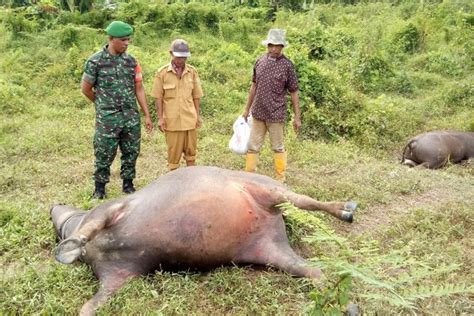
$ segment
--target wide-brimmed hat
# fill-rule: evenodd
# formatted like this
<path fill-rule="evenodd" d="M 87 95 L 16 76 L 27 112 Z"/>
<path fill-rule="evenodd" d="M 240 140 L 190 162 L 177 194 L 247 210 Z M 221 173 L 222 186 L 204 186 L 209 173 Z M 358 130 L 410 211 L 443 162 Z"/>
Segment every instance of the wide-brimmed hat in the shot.
<path fill-rule="evenodd" d="M 285 39 L 286 35 L 286 31 L 283 29 L 270 29 L 267 36 L 267 39 L 263 40 L 262 43 L 264 46 L 268 46 L 268 44 L 279 45 L 283 45 L 284 47 L 288 46 L 288 42 Z"/>
<path fill-rule="evenodd" d="M 191 55 L 188 44 L 185 40 L 181 39 L 175 39 L 171 44 L 170 50 L 174 57 L 190 57 Z"/>

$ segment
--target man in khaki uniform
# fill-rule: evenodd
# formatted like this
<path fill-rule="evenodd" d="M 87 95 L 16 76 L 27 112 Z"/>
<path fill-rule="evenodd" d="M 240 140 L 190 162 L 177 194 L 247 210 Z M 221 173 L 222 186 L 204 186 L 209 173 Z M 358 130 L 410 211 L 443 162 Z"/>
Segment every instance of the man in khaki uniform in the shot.
<path fill-rule="evenodd" d="M 194 166 L 197 153 L 197 129 L 201 126 L 200 109 L 200 99 L 203 95 L 199 76 L 196 70 L 193 66 L 186 64 L 187 58 L 191 56 L 187 42 L 181 39 L 176 39 L 172 43 L 169 51 L 172 59 L 170 63 L 159 68 L 155 77 L 151 95 L 156 98 L 155 104 L 158 117 L 158 124 L 160 131 L 165 133 L 166 141 L 168 148 L 168 167 L 170 171 L 179 168 L 181 157 L 184 156 L 187 166 Z"/>

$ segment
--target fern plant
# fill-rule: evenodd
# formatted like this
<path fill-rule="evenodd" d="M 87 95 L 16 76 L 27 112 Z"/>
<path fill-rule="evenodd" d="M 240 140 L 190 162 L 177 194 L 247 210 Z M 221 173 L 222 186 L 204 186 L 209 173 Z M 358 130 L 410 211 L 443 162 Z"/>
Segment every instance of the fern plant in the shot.
<path fill-rule="evenodd" d="M 433 285 L 432 281 L 444 274 L 452 273 L 460 269 L 460 265 L 456 263 L 444 264 L 435 264 L 413 256 L 409 243 L 398 249 L 394 248 L 388 251 L 376 241 L 365 239 L 361 237 L 350 239 L 340 236 L 318 215 L 300 211 L 290 203 L 284 203 L 279 206 L 284 212 L 287 219 L 305 227 L 310 233 L 302 240 L 314 246 L 315 251 L 324 246 L 324 250 L 330 249 L 330 256 L 323 253 L 311 260 L 326 273 L 329 285 L 321 290 L 317 289 L 311 292 L 310 296 L 314 303 L 311 315 L 341 315 L 350 299 L 368 302 L 376 306 L 390 305 L 401 310 L 410 311 L 416 311 L 418 300 L 461 294 L 474 294 L 474 286 L 463 283 L 455 284 L 440 283 Z M 351 288 L 358 288 L 357 292 L 351 292 Z"/>

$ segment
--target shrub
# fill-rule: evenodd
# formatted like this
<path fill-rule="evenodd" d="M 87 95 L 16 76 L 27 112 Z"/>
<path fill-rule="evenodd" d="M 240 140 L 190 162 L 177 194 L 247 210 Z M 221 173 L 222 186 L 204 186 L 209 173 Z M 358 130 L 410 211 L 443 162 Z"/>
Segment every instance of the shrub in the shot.
<path fill-rule="evenodd" d="M 80 19 L 79 20 L 81 24 L 87 25 L 93 28 L 104 29 L 105 29 L 109 22 L 114 19 L 115 12 L 113 10 L 109 9 L 97 9 L 99 10 L 94 10 L 80 15 Z"/>
<path fill-rule="evenodd" d="M 3 101 L 0 104 L 0 109 L 2 113 L 9 114 L 14 114 L 23 113 L 28 108 L 24 101 L 24 99 L 28 92 L 26 87 L 22 85 L 15 84 L 10 82 L 8 83 L 0 79 L 0 96 Z"/>
<path fill-rule="evenodd" d="M 456 108 L 459 107 L 468 107 L 474 105 L 474 86 L 469 82 L 456 82 L 443 90 L 442 97 L 443 102 L 448 106 Z"/>
<path fill-rule="evenodd" d="M 254 21 L 249 19 L 243 19 L 236 22 L 221 22 L 220 27 L 222 35 L 225 41 L 230 42 L 235 42 L 239 43 L 247 50 L 255 49 L 255 42 L 250 41 L 249 34 L 255 27 Z"/>
<path fill-rule="evenodd" d="M 324 59 L 327 53 L 327 49 L 325 48 L 326 42 L 326 36 L 325 32 L 321 26 L 317 25 L 306 32 L 302 32 L 298 29 L 292 30 L 288 35 L 293 39 L 292 42 L 298 45 L 304 45 L 308 47 L 308 58 L 315 60 L 320 60 Z"/>
<path fill-rule="evenodd" d="M 253 62 L 250 55 L 245 52 L 238 44 L 232 43 L 223 43 L 218 47 L 214 48 L 207 53 L 204 59 L 204 63 L 200 65 L 201 73 L 203 77 L 207 78 L 207 80 L 220 84 L 226 83 L 230 85 L 234 84 L 238 85 L 243 83 L 235 79 L 235 75 L 241 72 L 247 72 L 248 67 L 252 65 Z M 233 69 L 233 71 L 229 71 L 229 69 Z"/>
<path fill-rule="evenodd" d="M 354 50 L 356 46 L 356 39 L 350 34 L 346 32 L 348 31 L 335 29 L 331 31 L 328 35 L 326 49 L 329 56 L 335 58 L 340 58 L 345 56 L 349 56 Z"/>
<path fill-rule="evenodd" d="M 406 53 L 414 53 L 420 46 L 421 41 L 422 37 L 419 30 L 412 23 L 408 23 L 407 25 L 393 35 L 392 44 L 403 52 Z"/>
<path fill-rule="evenodd" d="M 57 25 L 77 24 L 81 24 L 81 16 L 80 12 L 73 12 L 65 11 L 60 14 L 59 14 L 56 20 Z"/>
<path fill-rule="evenodd" d="M 12 37 L 15 38 L 23 37 L 27 34 L 34 32 L 38 26 L 36 19 L 27 19 L 24 12 L 10 12 L 4 20 L 5 26 L 7 30 L 11 31 Z"/>
<path fill-rule="evenodd" d="M 405 71 L 402 71 L 394 75 L 389 82 L 388 86 L 388 90 L 392 92 L 395 92 L 407 97 L 412 95 L 413 94 L 415 89 L 415 85 L 412 79 Z"/>
<path fill-rule="evenodd" d="M 394 75 L 394 73 L 386 59 L 377 53 L 373 54 L 364 52 L 360 52 L 353 61 L 352 66 L 352 82 L 360 91 L 368 93 L 375 92 L 385 89 L 389 81 Z"/>
<path fill-rule="evenodd" d="M 462 75 L 463 71 L 464 61 L 457 57 L 455 54 L 451 54 L 447 52 L 436 51 L 432 51 L 413 60 L 415 67 L 430 72 L 448 76 L 455 77 Z"/>
<path fill-rule="evenodd" d="M 312 139 L 321 138 L 328 140 L 334 140 L 339 137 L 351 137 L 354 133 L 353 127 L 348 123 L 350 118 L 361 108 L 361 104 L 332 73 L 327 72 L 315 63 L 307 59 L 307 50 L 301 50 L 292 54 L 292 59 L 295 63 L 295 66 L 297 71 L 301 98 L 301 105 L 303 125 L 302 134 L 307 137 Z"/>
<path fill-rule="evenodd" d="M 211 10 L 204 15 L 204 20 L 205 26 L 209 29 L 214 32 L 217 32 L 219 28 L 219 18 L 218 14 L 214 11 Z"/>
<path fill-rule="evenodd" d="M 73 78 L 75 82 L 79 83 L 80 82 L 83 71 L 83 66 L 87 58 L 85 55 L 88 52 L 81 52 L 76 45 L 73 44 L 72 47 L 70 47 L 66 56 L 67 67 L 68 75 L 72 77 Z"/>
<path fill-rule="evenodd" d="M 183 30 L 192 31 L 194 32 L 199 31 L 199 20 L 200 16 L 198 10 L 191 6 L 188 6 L 185 11 L 180 24 Z"/>
<path fill-rule="evenodd" d="M 150 8 L 146 2 L 142 1 L 132 1 L 127 3 L 121 3 L 117 11 L 116 16 L 117 19 L 123 21 L 132 25 L 135 24 L 135 20 L 139 21 L 146 17 L 147 17 Z"/>
<path fill-rule="evenodd" d="M 79 30 L 75 27 L 71 25 L 67 25 L 60 31 L 59 36 L 59 40 L 61 45 L 66 48 L 70 47 L 76 44 L 77 44 L 79 37 Z"/>

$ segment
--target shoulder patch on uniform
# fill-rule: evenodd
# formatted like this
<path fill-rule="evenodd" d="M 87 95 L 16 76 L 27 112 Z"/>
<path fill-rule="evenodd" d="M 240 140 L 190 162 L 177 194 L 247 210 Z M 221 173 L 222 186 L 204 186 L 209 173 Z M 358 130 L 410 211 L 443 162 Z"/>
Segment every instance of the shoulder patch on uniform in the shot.
<path fill-rule="evenodd" d="M 189 64 L 186 64 L 191 70 L 196 71 L 196 68 L 193 66 Z"/>
<path fill-rule="evenodd" d="M 169 64 L 165 64 L 167 65 L 164 65 L 159 68 L 158 69 L 156 73 L 157 76 L 159 74 L 169 67 Z"/>
<path fill-rule="evenodd" d="M 100 60 L 102 56 L 103 50 L 99 51 L 95 53 L 87 59 L 89 60 L 87 61 L 98 61 Z"/>

